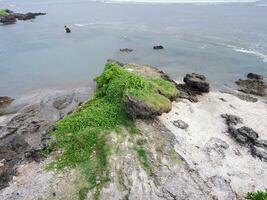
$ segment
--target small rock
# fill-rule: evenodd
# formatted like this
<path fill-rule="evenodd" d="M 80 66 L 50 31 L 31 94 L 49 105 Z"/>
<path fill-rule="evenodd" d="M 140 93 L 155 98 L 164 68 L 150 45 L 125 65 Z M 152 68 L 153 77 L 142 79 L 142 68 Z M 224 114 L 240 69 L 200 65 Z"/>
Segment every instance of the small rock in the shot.
<path fill-rule="evenodd" d="M 129 53 L 133 51 L 133 49 L 129 48 L 124 48 L 119 50 L 121 51 L 119 52 Z"/>
<path fill-rule="evenodd" d="M 253 129 L 246 127 L 242 127 L 237 129 L 238 133 L 248 138 L 252 142 L 255 144 L 255 142 L 258 138 L 258 136 L 259 138 L 258 133 L 256 133 Z"/>
<path fill-rule="evenodd" d="M 257 157 L 261 159 L 262 160 L 267 162 L 267 151 L 264 150 L 264 149 L 257 147 L 253 145 L 250 146 L 251 149 L 251 153 L 252 155 Z"/>
<path fill-rule="evenodd" d="M 258 74 L 253 73 L 249 73 L 248 75 L 247 73 L 247 78 L 251 79 L 262 80 L 263 80 L 263 76 Z"/>
<path fill-rule="evenodd" d="M 66 33 L 71 33 L 70 27 L 69 29 L 66 25 L 64 26 Z"/>
<path fill-rule="evenodd" d="M 4 25 L 13 24 L 16 22 L 16 17 L 12 15 L 6 15 L 4 16 L 0 16 L 0 23 L 3 23 Z"/>
<path fill-rule="evenodd" d="M 155 50 L 161 50 L 165 48 L 161 45 L 157 45 L 152 48 Z"/>
<path fill-rule="evenodd" d="M 177 120 L 173 122 L 173 125 L 181 129 L 187 129 L 189 126 L 187 123 L 181 120 Z"/>
<path fill-rule="evenodd" d="M 186 74 L 185 78 L 184 76 L 184 81 L 187 86 L 193 89 L 201 92 L 208 93 L 209 91 L 209 84 L 206 80 L 206 77 L 203 75 L 201 75 L 194 73 L 190 74 Z"/>
<path fill-rule="evenodd" d="M 242 123 L 242 119 L 239 117 L 235 115 L 227 114 L 222 114 L 221 117 L 225 119 L 226 123 L 228 126 L 231 125 L 236 125 L 240 123 Z"/>

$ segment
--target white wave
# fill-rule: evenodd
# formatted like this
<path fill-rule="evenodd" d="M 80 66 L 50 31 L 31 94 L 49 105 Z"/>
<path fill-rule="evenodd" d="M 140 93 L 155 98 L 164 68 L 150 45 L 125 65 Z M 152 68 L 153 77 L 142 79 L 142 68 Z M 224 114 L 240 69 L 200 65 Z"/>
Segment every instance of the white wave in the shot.
<path fill-rule="evenodd" d="M 221 43 L 219 44 L 222 45 L 232 49 L 237 52 L 248 54 L 254 55 L 260 58 L 262 58 L 263 62 L 267 62 L 267 55 L 260 52 L 254 51 L 256 50 L 247 49 L 239 47 L 232 45 Z"/>
<path fill-rule="evenodd" d="M 157 3 L 155 4 L 162 3 L 178 3 L 187 4 L 185 3 L 192 4 L 212 4 L 229 3 L 254 3 L 259 1 L 261 0 L 88 0 L 91 1 L 101 2 L 112 3 Z"/>
<path fill-rule="evenodd" d="M 75 26 L 82 27 L 89 25 L 87 24 L 74 24 Z"/>

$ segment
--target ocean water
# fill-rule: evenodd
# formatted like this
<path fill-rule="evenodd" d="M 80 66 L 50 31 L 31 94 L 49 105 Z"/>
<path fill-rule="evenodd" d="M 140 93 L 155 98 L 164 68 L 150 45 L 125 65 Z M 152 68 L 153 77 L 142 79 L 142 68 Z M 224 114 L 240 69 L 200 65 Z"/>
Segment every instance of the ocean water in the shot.
<path fill-rule="evenodd" d="M 173 78 L 179 80 L 187 73 L 195 72 L 206 75 L 211 83 L 213 89 L 219 89 L 225 86 L 234 87 L 234 81 L 245 76 L 249 72 L 259 73 L 267 77 L 267 1 L 234 0 L 214 1 L 198 0 L 189 2 L 185 0 L 152 1 L 146 0 L 125 1 L 110 0 L 106 1 L 98 0 L 0 0 L 0 8 L 8 8 L 17 12 L 46 12 L 47 16 L 40 16 L 32 21 L 19 21 L 16 25 L 0 26 L 0 96 L 6 95 L 16 97 L 42 89 L 68 89 L 80 87 L 93 87 L 93 78 L 102 72 L 105 61 L 109 58 L 117 59 L 123 62 L 134 62 L 154 65 L 164 70 Z M 133 48 L 133 52 L 128 54 L 119 52 L 119 48 Z M 152 46 L 162 44 L 166 49 L 158 51 L 153 51 Z M 64 25 L 70 26 L 72 34 L 65 34 Z"/>

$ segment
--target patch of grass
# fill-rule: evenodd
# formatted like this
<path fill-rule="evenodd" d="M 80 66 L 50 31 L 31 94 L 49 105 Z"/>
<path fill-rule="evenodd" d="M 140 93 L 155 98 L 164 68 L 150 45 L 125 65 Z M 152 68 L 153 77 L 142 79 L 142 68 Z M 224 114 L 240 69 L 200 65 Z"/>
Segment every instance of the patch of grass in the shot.
<path fill-rule="evenodd" d="M 48 168 L 52 168 L 61 169 L 65 167 L 79 167 L 83 173 L 87 182 L 80 190 L 79 195 L 79 199 L 85 199 L 88 191 L 92 189 L 96 191 L 93 198 L 98 199 L 100 190 L 109 179 L 108 172 L 108 156 L 110 152 L 110 146 L 107 142 L 109 133 L 113 131 L 119 131 L 122 126 L 126 127 L 129 132 L 133 134 L 138 134 L 139 130 L 135 127 L 134 122 L 125 115 L 123 107 L 123 98 L 128 94 L 137 96 L 145 100 L 150 106 L 162 106 L 171 102 L 166 98 L 158 93 L 158 89 L 169 84 L 157 80 L 152 80 L 146 77 L 130 72 L 115 64 L 107 63 L 101 76 L 97 77 L 95 80 L 97 84 L 97 89 L 92 99 L 84 103 L 74 112 L 57 122 L 51 133 L 57 141 L 53 149 L 58 148 L 62 150 L 62 153 L 57 160 L 49 164 Z M 138 148 L 137 153 L 141 162 L 146 169 L 150 169 L 150 164 L 146 152 L 143 148 Z"/>
<path fill-rule="evenodd" d="M 151 167 L 150 162 L 148 158 L 146 150 L 142 147 L 138 147 L 137 149 L 136 147 L 136 150 L 138 157 L 139 160 L 145 169 L 151 174 Z"/>
<path fill-rule="evenodd" d="M 8 15 L 8 11 L 7 13 L 6 9 L 0 9 L 0 16 L 3 16 Z"/>
<path fill-rule="evenodd" d="M 178 94 L 179 94 L 177 89 L 174 84 L 170 82 L 160 78 L 154 78 L 156 79 L 152 79 L 152 81 L 155 85 L 155 86 L 158 90 L 160 93 L 161 94 L 170 99 L 171 99 L 178 96 Z"/>
<path fill-rule="evenodd" d="M 247 193 L 246 199 L 249 200 L 267 200 L 267 189 L 264 190 L 266 191 L 261 191 L 251 192 Z"/>
<path fill-rule="evenodd" d="M 137 145 L 142 146 L 143 145 L 147 142 L 146 139 L 142 138 L 139 138 L 137 141 Z"/>

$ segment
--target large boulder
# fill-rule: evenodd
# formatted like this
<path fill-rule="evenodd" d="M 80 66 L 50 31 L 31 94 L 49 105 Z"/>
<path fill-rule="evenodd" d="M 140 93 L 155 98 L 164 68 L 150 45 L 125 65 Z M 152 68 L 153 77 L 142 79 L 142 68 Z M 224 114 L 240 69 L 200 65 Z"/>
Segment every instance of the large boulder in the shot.
<path fill-rule="evenodd" d="M 252 79 L 263 80 L 263 76 L 258 74 L 253 73 L 249 73 L 248 75 L 247 73 L 247 78 Z"/>
<path fill-rule="evenodd" d="M 194 73 L 190 74 L 186 74 L 185 78 L 184 76 L 184 81 L 187 86 L 192 89 L 195 90 L 206 93 L 210 92 L 209 91 L 209 87 L 210 89 L 209 83 L 207 81 L 205 76 L 203 75 L 198 74 Z"/>

